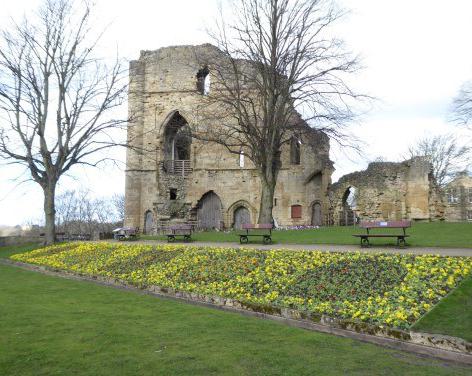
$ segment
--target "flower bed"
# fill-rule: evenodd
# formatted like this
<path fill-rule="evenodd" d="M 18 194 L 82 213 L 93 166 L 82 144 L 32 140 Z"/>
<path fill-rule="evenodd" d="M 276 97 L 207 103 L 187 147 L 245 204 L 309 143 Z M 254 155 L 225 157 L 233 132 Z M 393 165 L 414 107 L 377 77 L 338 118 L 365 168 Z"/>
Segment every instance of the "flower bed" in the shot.
<path fill-rule="evenodd" d="M 115 278 L 137 286 L 145 287 L 153 285 L 183 291 L 235 299 L 245 303 L 285 307 L 342 318 L 355 319 L 379 325 L 407 328 L 435 304 L 469 274 L 472 268 L 472 257 L 444 257 L 428 255 L 371 254 L 359 253 L 334 253 L 314 251 L 299 251 L 240 249 L 163 245 L 154 246 L 105 243 L 69 243 L 49 247 L 11 256 L 13 260 L 89 275 Z"/>

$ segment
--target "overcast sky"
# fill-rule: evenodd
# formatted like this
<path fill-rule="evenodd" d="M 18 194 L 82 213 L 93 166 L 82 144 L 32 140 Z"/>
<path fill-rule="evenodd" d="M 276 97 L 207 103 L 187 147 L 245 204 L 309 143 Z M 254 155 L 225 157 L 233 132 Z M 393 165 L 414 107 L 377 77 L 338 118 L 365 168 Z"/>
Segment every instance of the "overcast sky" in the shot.
<path fill-rule="evenodd" d="M 333 145 L 331 158 L 335 163 L 334 181 L 345 173 L 366 168 L 368 161 L 381 157 L 387 160 L 398 161 L 412 142 L 419 137 L 447 133 L 457 133 L 465 141 L 470 134 L 446 122 L 452 99 L 463 82 L 472 78 L 472 0 L 339 0 L 337 4 L 352 11 L 337 27 L 338 35 L 344 39 L 350 50 L 361 56 L 364 70 L 357 75 L 354 84 L 358 90 L 378 98 L 375 108 L 350 130 L 364 142 L 364 156 L 348 158 Z M 171 45 L 209 43 L 205 30 L 212 25 L 217 13 L 217 0 L 96 0 L 97 27 L 109 25 L 101 44 L 102 55 L 111 55 L 118 47 L 119 55 L 129 60 L 138 59 L 140 50 L 150 50 Z M 42 192 L 37 184 L 13 181 L 22 172 L 12 167 L 0 166 L 0 224 L 16 225 L 41 218 Z M 124 166 L 120 165 L 98 170 L 77 168 L 72 176 L 61 180 L 59 191 L 72 188 L 88 188 L 99 197 L 124 192 Z M 39 0 L 2 0 L 0 27 L 5 27 L 9 17 L 17 17 L 37 6 Z M 119 152 L 120 159 L 124 159 L 124 152 Z"/>

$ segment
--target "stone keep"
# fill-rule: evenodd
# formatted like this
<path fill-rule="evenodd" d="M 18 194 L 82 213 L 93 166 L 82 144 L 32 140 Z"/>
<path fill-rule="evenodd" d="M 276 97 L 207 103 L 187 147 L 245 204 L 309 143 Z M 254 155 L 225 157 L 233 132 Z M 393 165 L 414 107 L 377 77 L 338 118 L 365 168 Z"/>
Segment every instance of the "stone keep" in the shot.
<path fill-rule="evenodd" d="M 204 103 L 203 98 L 206 90 L 211 90 L 212 74 L 211 67 L 202 66 L 198 57 L 207 53 L 221 53 L 216 47 L 208 44 L 197 46 L 180 46 L 163 48 L 153 51 L 142 51 L 139 59 L 130 63 L 128 144 L 125 195 L 125 226 L 140 227 L 146 233 L 152 233 L 160 226 L 177 222 L 195 222 L 199 228 L 228 228 L 246 223 L 257 223 L 261 190 L 258 171 L 244 154 L 232 154 L 220 145 L 201 141 L 191 137 L 193 129 L 203 126 L 195 115 Z M 273 216 L 278 225 L 322 225 L 328 221 L 328 191 L 334 166 L 329 159 L 329 139 L 323 132 L 311 131 L 311 137 L 298 139 L 282 148 L 282 167 L 279 174 L 275 194 Z"/>

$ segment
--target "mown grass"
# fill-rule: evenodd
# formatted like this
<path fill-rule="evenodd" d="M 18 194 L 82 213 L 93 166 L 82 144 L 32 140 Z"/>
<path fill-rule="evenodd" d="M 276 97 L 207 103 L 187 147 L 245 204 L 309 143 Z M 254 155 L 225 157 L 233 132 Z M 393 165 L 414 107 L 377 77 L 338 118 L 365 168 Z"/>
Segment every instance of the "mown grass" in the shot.
<path fill-rule="evenodd" d="M 463 375 L 470 374 L 470 368 L 399 352 L 352 340 L 290 327 L 277 323 L 177 302 L 110 288 L 89 283 L 52 277 L 7 266 L 0 265 L 1 286 L 0 293 L 0 375 L 7 375 L 279 375 L 340 375 Z"/>
<path fill-rule="evenodd" d="M 472 248 L 472 222 L 460 222 L 456 223 L 448 222 L 420 222 L 413 224 L 411 228 L 407 229 L 407 234 L 411 236 L 407 240 L 408 245 L 419 247 Z M 332 227 L 323 227 L 318 229 L 302 230 L 281 230 L 273 231 L 273 239 L 274 243 L 285 244 L 322 244 L 345 245 L 359 245 L 359 239 L 352 236 L 354 234 L 365 233 L 364 229 L 353 227 L 336 226 Z M 192 237 L 195 241 L 210 242 L 239 242 L 238 231 L 223 232 L 211 231 L 206 232 L 197 232 Z M 370 239 L 373 245 L 396 245 L 396 238 L 382 238 L 380 239 Z M 401 233 L 402 229 L 378 229 L 371 232 L 386 233 Z M 142 239 L 150 239 L 165 240 L 166 236 L 149 236 L 143 235 Z M 261 242 L 261 238 L 257 237 L 253 241 Z"/>
<path fill-rule="evenodd" d="M 11 255 L 21 253 L 28 252 L 35 249 L 37 249 L 42 246 L 36 243 L 30 243 L 28 244 L 13 246 L 1 246 L 0 249 L 0 258 L 9 258 Z"/>
<path fill-rule="evenodd" d="M 465 280 L 454 290 L 450 294 L 444 298 L 430 311 L 414 324 L 412 329 L 418 331 L 445 334 L 462 338 L 472 342 L 472 276 Z"/>

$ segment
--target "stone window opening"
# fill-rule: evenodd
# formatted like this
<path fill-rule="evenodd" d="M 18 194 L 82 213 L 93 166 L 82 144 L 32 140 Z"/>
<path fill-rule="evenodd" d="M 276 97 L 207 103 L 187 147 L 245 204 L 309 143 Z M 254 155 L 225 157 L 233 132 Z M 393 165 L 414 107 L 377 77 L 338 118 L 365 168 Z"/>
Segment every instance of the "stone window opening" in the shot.
<path fill-rule="evenodd" d="M 290 144 L 290 163 L 295 165 L 299 165 L 301 161 L 301 142 L 298 138 L 294 137 L 292 137 Z"/>
<path fill-rule="evenodd" d="M 201 69 L 197 72 L 197 89 L 199 93 L 205 96 L 209 94 L 210 90 L 210 78 L 208 65 L 203 68 Z"/>
<path fill-rule="evenodd" d="M 170 200 L 176 200 L 177 198 L 177 189 L 173 188 L 171 188 L 169 192 L 169 196 Z"/>
<path fill-rule="evenodd" d="M 243 168 L 245 165 L 245 155 L 243 150 L 241 149 L 239 153 L 239 167 Z"/>
<path fill-rule="evenodd" d="M 447 197 L 448 203 L 458 203 L 459 199 L 456 188 L 450 188 L 447 193 Z"/>
<path fill-rule="evenodd" d="M 164 156 L 164 168 L 167 173 L 186 175 L 191 172 L 191 166 L 190 162 L 192 137 L 190 127 L 184 117 L 177 111 L 176 111 L 168 122 L 165 129 L 164 136 L 164 144 L 163 148 Z"/>
<path fill-rule="evenodd" d="M 173 153 L 173 160 L 190 160 L 190 146 L 191 142 L 190 137 L 188 130 L 184 127 L 181 127 L 176 133 L 175 137 L 172 141 Z"/>
<path fill-rule="evenodd" d="M 343 198 L 343 204 L 347 205 L 353 210 L 355 210 L 357 205 L 357 189 L 354 187 L 349 187 L 347 191 L 346 189 L 344 200 Z"/>
<path fill-rule="evenodd" d="M 468 191 L 468 199 L 469 203 L 472 203 L 472 188 L 469 188 Z"/>
<path fill-rule="evenodd" d="M 274 198 L 274 206 L 277 206 L 277 198 Z"/>
<path fill-rule="evenodd" d="M 353 226 L 356 222 L 356 217 L 355 212 L 357 205 L 357 191 L 356 187 L 350 186 L 352 187 L 347 188 L 343 196 L 342 201 L 342 210 L 340 214 L 340 226 Z"/>
<path fill-rule="evenodd" d="M 302 206 L 297 204 L 298 205 L 292 205 L 291 208 L 291 218 L 294 219 L 298 219 L 302 218 Z"/>
<path fill-rule="evenodd" d="M 467 215 L 467 219 L 470 221 L 472 221 L 472 210 L 468 210 Z"/>
<path fill-rule="evenodd" d="M 165 135 L 165 144 L 164 151 L 166 160 L 189 160 L 191 151 L 191 131 L 186 119 L 177 112 L 176 112 L 166 126 Z"/>

